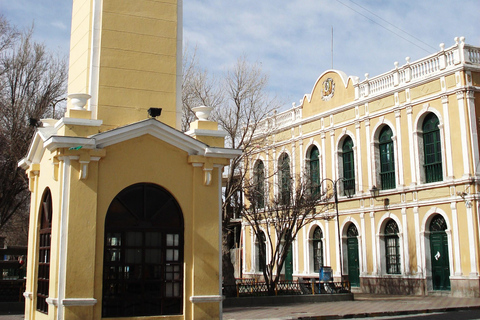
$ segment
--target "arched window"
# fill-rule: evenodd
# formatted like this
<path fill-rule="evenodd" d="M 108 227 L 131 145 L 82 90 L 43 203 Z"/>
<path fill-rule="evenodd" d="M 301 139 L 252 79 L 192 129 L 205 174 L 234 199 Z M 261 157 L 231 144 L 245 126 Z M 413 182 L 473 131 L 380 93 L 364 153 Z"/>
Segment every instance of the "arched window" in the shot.
<path fill-rule="evenodd" d="M 323 265 L 323 234 L 321 228 L 317 226 L 314 231 L 313 234 L 312 240 L 313 254 L 313 271 L 318 273 L 320 269 Z"/>
<path fill-rule="evenodd" d="M 177 202 L 169 192 L 155 184 L 141 183 L 128 187 L 120 192 L 114 199 L 108 209 L 105 222 L 104 251 L 102 317 L 125 317 L 182 314 L 183 306 L 183 248 L 184 244 L 183 233 L 183 215 Z"/>
<path fill-rule="evenodd" d="M 286 205 L 290 202 L 291 190 L 291 180 L 290 165 L 290 161 L 289 157 L 286 153 L 282 153 L 279 159 L 278 165 L 279 173 L 279 197 L 280 203 Z"/>
<path fill-rule="evenodd" d="M 392 137 L 393 136 L 392 131 L 387 125 L 380 131 L 379 141 L 380 163 L 380 172 L 381 188 L 382 190 L 393 189 L 396 187 L 395 176 L 395 170 L 394 149 Z"/>
<path fill-rule="evenodd" d="M 259 208 L 264 208 L 265 192 L 264 183 L 265 177 L 264 166 L 263 161 L 259 160 L 258 160 L 255 165 L 254 170 L 254 190 L 255 194 L 256 206 Z"/>
<path fill-rule="evenodd" d="M 40 209 L 39 251 L 38 260 L 37 294 L 37 310 L 48 315 L 48 305 L 46 301 L 49 295 L 49 285 L 50 263 L 51 232 L 52 210 L 52 199 L 50 189 L 47 187 L 43 194 Z"/>
<path fill-rule="evenodd" d="M 441 143 L 440 138 L 439 121 L 435 114 L 431 113 L 425 117 L 422 128 L 423 134 L 424 158 L 425 182 L 435 182 L 443 180 L 442 164 Z"/>
<path fill-rule="evenodd" d="M 260 234 L 256 237 L 255 246 L 256 263 L 256 267 L 255 269 L 259 272 L 263 272 L 265 268 L 266 262 L 266 240 L 264 232 L 260 232 Z"/>
<path fill-rule="evenodd" d="M 313 146 L 310 151 L 310 153 L 308 163 L 309 182 L 311 186 L 310 191 L 315 194 L 318 194 L 320 191 L 320 176 L 319 155 L 319 151 L 317 147 Z"/>
<path fill-rule="evenodd" d="M 355 192 L 355 177 L 354 162 L 353 143 L 352 139 L 348 136 L 343 143 L 342 152 L 343 177 L 343 191 L 344 195 L 353 195 Z"/>
<path fill-rule="evenodd" d="M 386 270 L 388 274 L 400 274 L 401 267 L 400 260 L 400 250 L 398 233 L 399 231 L 398 226 L 394 220 L 389 220 L 385 226 L 385 252 L 386 266 Z"/>

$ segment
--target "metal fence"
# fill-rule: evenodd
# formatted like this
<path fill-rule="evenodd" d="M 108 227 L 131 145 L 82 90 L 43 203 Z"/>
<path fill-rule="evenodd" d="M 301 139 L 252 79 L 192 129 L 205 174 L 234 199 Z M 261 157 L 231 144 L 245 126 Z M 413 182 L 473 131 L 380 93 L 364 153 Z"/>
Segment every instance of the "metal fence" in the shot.
<path fill-rule="evenodd" d="M 316 294 L 350 293 L 350 283 L 347 281 L 320 281 L 317 279 L 311 279 L 309 280 L 303 279 L 297 280 L 284 280 L 278 282 L 274 291 L 275 295 L 293 295 Z M 258 281 L 254 279 L 237 279 L 235 286 L 223 286 L 223 294 L 228 297 L 265 296 L 269 295 L 267 284 L 263 281 Z"/>

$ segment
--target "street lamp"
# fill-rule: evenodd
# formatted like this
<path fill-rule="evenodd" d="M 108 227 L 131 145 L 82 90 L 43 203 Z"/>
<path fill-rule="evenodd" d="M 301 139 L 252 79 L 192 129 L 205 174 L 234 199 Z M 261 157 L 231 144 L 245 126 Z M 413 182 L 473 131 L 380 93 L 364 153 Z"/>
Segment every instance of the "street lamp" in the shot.
<path fill-rule="evenodd" d="M 342 247 L 341 241 L 340 228 L 339 219 L 338 202 L 338 198 L 337 183 L 340 181 L 345 181 L 345 179 L 344 178 L 340 178 L 334 181 L 329 178 L 325 178 L 323 179 L 332 182 L 334 195 L 335 208 L 337 224 L 337 231 L 339 256 L 340 268 L 340 274 L 341 282 L 343 282 L 343 261 L 341 253 L 341 245 Z M 345 196 L 346 194 L 347 198 L 352 198 L 355 191 L 350 185 L 349 188 L 344 188 Z"/>

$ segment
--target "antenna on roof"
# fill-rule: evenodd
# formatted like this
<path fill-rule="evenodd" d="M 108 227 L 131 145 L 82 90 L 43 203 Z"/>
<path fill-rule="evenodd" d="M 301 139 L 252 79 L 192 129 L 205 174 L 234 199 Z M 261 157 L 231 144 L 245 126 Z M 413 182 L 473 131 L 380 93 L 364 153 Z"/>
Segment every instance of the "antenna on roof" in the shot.
<path fill-rule="evenodd" d="M 333 69 L 333 25 L 331 28 L 331 69 Z"/>

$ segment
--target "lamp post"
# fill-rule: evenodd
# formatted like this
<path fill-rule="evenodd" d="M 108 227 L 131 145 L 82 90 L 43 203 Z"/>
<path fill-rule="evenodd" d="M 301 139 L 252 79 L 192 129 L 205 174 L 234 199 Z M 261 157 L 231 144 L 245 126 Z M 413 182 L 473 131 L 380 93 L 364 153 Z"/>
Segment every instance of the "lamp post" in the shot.
<path fill-rule="evenodd" d="M 340 181 L 344 181 L 344 178 L 340 178 L 334 181 L 329 178 L 325 178 L 323 179 L 332 182 L 334 195 L 335 209 L 337 224 L 337 231 L 339 259 L 340 265 L 339 264 L 340 270 L 340 278 L 342 283 L 343 281 L 343 263 L 341 247 L 342 247 L 341 241 L 340 228 L 339 220 L 338 201 L 338 196 L 337 183 Z M 352 197 L 354 193 L 354 188 L 345 188 L 344 191 L 347 198 L 352 198 Z"/>

